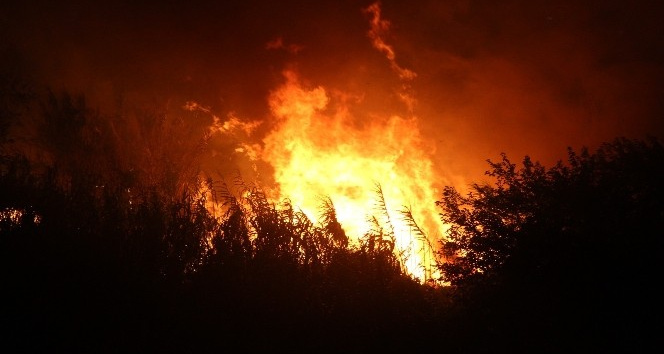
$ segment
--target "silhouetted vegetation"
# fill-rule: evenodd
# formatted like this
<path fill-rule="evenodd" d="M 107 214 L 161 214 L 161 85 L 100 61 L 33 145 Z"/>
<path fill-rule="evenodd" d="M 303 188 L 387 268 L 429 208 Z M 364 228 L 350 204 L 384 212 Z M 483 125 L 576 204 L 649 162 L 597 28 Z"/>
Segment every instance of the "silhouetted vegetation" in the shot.
<path fill-rule="evenodd" d="M 659 302 L 654 295 L 661 262 L 664 227 L 664 147 L 656 140 L 642 141 L 620 138 L 604 144 L 595 152 L 569 150 L 567 164 L 560 163 L 548 169 L 526 156 L 520 169 L 503 154 L 501 162 L 489 162 L 491 169 L 486 173 L 495 179 L 495 184 L 474 184 L 470 193 L 464 197 L 452 187 L 446 188 L 438 205 L 443 209 L 442 218 L 451 228 L 443 249 L 448 262 L 439 265 L 445 279 L 460 291 L 477 320 L 491 323 L 489 335 L 497 342 L 511 341 L 532 351 L 568 352 L 583 349 L 593 351 L 643 351 L 650 332 L 643 322 L 658 312 Z"/>
<path fill-rule="evenodd" d="M 31 92 L 26 85 L 1 81 L 0 238 L 3 343 L 20 351 L 151 352 L 195 352 L 227 349 L 312 351 L 443 350 L 448 352 L 511 351 L 556 352 L 572 350 L 577 343 L 587 349 L 642 349 L 649 335 L 645 323 L 659 307 L 655 294 L 664 227 L 663 150 L 658 141 L 615 140 L 596 151 L 569 152 L 569 161 L 547 169 L 526 157 L 519 169 L 504 156 L 502 162 L 489 162 L 496 185 L 472 185 L 472 193 L 464 197 L 449 186 L 438 203 L 443 220 L 451 226 L 439 264 L 445 286 L 418 283 L 404 272 L 389 220 L 371 219 L 373 228 L 354 245 L 339 223 L 332 199 L 321 198 L 320 223 L 316 224 L 287 200 L 275 205 L 261 188 L 236 177 L 232 184 L 200 178 L 195 155 L 205 141 L 181 142 L 169 135 L 184 123 L 154 112 L 137 113 L 134 129 L 122 128 L 118 122 L 129 117 L 107 117 L 87 106 L 84 98 L 66 94 Z M 420 237 L 426 238 L 407 208 L 402 214 Z M 139 142 L 123 141 L 122 129 L 144 139 Z M 378 206 L 386 204 L 377 184 Z M 32 121 L 32 130 L 21 125 Z M 219 210 L 211 212 L 211 201 Z"/>

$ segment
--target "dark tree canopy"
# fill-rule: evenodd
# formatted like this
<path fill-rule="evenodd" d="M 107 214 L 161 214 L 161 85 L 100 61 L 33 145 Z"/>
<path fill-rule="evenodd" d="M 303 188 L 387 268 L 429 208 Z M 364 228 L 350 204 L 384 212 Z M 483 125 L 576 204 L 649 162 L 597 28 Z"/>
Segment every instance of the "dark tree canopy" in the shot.
<path fill-rule="evenodd" d="M 584 336 L 585 340 L 604 338 L 604 346 L 615 342 L 626 347 L 642 345 L 641 335 L 631 335 L 659 306 L 653 294 L 660 268 L 664 231 L 664 147 L 655 139 L 643 141 L 620 138 L 602 145 L 593 153 L 585 149 L 578 153 L 569 148 L 567 163 L 560 162 L 548 169 L 526 156 L 519 168 L 503 154 L 500 162 L 489 161 L 490 169 L 486 174 L 496 179 L 494 184 L 473 184 L 470 192 L 464 197 L 452 187 L 445 189 L 441 200 L 436 203 L 441 207 L 443 221 L 452 226 L 444 243 L 444 255 L 450 262 L 439 264 L 444 280 L 461 289 L 476 289 L 473 296 L 482 298 L 486 306 L 520 314 L 522 325 L 527 327 L 526 318 L 541 316 L 556 324 L 556 329 L 567 327 L 572 335 Z M 529 335 L 534 336 L 537 329 L 524 329 Z"/>
<path fill-rule="evenodd" d="M 659 320 L 658 276 L 664 231 L 664 150 L 659 142 L 618 139 L 594 151 L 569 152 L 568 160 L 548 169 L 526 157 L 519 168 L 504 155 L 500 162 L 489 161 L 495 184 L 474 184 L 466 197 L 449 186 L 438 203 L 443 221 L 452 227 L 443 242 L 441 273 L 450 286 L 423 284 L 406 275 L 380 185 L 376 185 L 379 215 L 357 245 L 348 241 L 331 198 L 321 198 L 320 221 L 316 224 L 287 199 L 275 204 L 258 186 L 244 182 L 238 173 L 231 186 L 199 175 L 197 157 L 206 141 L 180 139 L 178 133 L 187 132 L 188 120 L 155 111 L 139 111 L 108 117 L 89 107 L 84 96 L 47 92 L 41 95 L 0 76 L 0 277 L 5 295 L 0 307 L 4 343 L 21 351 L 114 352 L 216 352 L 239 346 L 250 351 L 278 350 L 347 352 L 428 351 L 443 345 L 445 352 L 550 352 L 626 350 L 644 351 L 646 339 L 656 338 L 646 323 Z M 425 237 L 407 207 L 400 214 L 418 237 Z"/>
<path fill-rule="evenodd" d="M 473 278 L 514 275 L 530 280 L 541 277 L 543 272 L 569 270 L 567 277 L 599 267 L 605 269 L 611 263 L 623 263 L 630 259 L 630 267 L 646 267 L 655 260 L 645 254 L 661 249 L 664 211 L 664 150 L 658 140 L 644 141 L 618 139 L 610 143 L 604 143 L 594 154 L 585 149 L 578 153 L 569 148 L 567 164 L 561 162 L 548 169 L 526 156 L 520 169 L 503 154 L 500 162 L 488 161 L 491 168 L 486 174 L 495 178 L 495 184 L 473 184 L 471 193 L 463 197 L 454 187 L 447 187 L 437 205 L 441 207 L 443 221 L 451 225 L 448 240 L 444 241 L 445 256 L 452 261 L 441 265 L 445 280 L 458 285 Z M 617 273 L 610 276 L 619 281 L 622 272 L 616 269 Z"/>

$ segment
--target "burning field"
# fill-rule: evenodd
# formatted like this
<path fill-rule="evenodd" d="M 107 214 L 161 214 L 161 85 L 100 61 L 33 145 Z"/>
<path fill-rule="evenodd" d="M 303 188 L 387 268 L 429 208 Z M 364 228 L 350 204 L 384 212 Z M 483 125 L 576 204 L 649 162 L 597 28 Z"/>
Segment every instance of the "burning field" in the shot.
<path fill-rule="evenodd" d="M 650 236 L 661 218 L 657 180 L 660 167 L 664 86 L 662 10 L 649 2 L 591 1 L 323 1 L 77 1 L 7 1 L 0 5 L 0 193 L 0 228 L 5 274 L 19 290 L 9 326 L 22 335 L 38 323 L 50 329 L 71 313 L 62 332 L 45 334 L 40 339 L 67 347 L 65 331 L 102 316 L 127 336 L 155 326 L 151 335 L 182 336 L 176 343 L 189 352 L 191 341 L 203 343 L 216 332 L 271 334 L 270 344 L 311 322 L 310 333 L 342 336 L 353 330 L 381 343 L 392 335 L 404 335 L 403 349 L 424 343 L 441 330 L 459 352 L 476 331 L 485 338 L 470 351 L 510 345 L 510 338 L 532 337 L 516 347 L 566 349 L 577 338 L 623 338 L 622 347 L 636 344 L 633 325 L 647 309 L 606 314 L 607 304 L 627 294 L 620 289 L 609 292 L 609 300 L 595 302 L 589 295 L 608 282 L 597 264 L 625 277 L 612 255 L 618 242 L 635 255 L 644 253 L 623 226 Z M 619 335 L 603 325 L 594 333 L 584 332 L 595 323 L 582 316 L 622 325 Z M 656 269 L 649 261 L 633 261 L 633 270 Z M 523 322 L 512 332 L 506 329 L 512 313 Z M 578 326 L 565 327 L 565 316 L 578 314 Z M 88 295 L 93 299 L 90 316 L 82 304 Z M 662 246 L 644 236 L 647 251 Z M 557 344 L 550 341 L 556 334 L 572 339 Z M 91 343 L 105 336 L 92 332 Z M 548 319 L 528 327 L 535 317 Z M 634 279 L 636 290 L 648 285 Z"/>

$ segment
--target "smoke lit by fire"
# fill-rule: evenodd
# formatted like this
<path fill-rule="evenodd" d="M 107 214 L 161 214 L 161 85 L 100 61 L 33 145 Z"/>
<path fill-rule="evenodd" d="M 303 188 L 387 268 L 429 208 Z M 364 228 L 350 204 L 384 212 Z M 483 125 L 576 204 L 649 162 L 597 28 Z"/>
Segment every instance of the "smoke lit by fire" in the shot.
<path fill-rule="evenodd" d="M 662 135 L 664 73 L 662 69 L 662 10 L 645 1 L 506 1 L 426 0 L 415 3 L 400 1 L 213 1 L 196 3 L 172 1 L 94 1 L 73 0 L 37 6 L 32 2 L 9 0 L 0 3 L 0 78 L 30 78 L 36 86 L 84 94 L 87 104 L 108 123 L 109 151 L 116 151 L 123 166 L 157 184 L 164 159 L 176 170 L 191 171 L 199 164 L 206 176 L 227 178 L 238 171 L 245 179 L 265 187 L 276 206 L 285 198 L 316 222 L 322 198 L 330 197 L 347 236 L 357 241 L 374 225 L 367 220 L 375 216 L 386 229 L 392 227 L 408 271 L 424 279 L 444 228 L 435 206 L 443 186 L 452 185 L 462 191 L 472 180 L 482 182 L 487 159 L 496 159 L 502 151 L 516 160 L 527 154 L 548 166 L 563 158 L 566 147 L 590 146 L 617 136 L 638 137 Z M 30 141 L 30 122 L 21 122 L 21 133 L 16 145 Z M 23 214 L 5 210 L 0 216 L 9 221 Z"/>

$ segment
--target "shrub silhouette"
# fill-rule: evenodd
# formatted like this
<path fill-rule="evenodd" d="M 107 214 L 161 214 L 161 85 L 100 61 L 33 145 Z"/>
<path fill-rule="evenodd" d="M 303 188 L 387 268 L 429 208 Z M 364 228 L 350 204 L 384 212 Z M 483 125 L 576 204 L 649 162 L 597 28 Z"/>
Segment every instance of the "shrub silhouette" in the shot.
<path fill-rule="evenodd" d="M 577 347 L 633 350 L 642 346 L 647 335 L 642 323 L 658 305 L 649 295 L 653 289 L 650 281 L 661 267 L 656 255 L 662 250 L 663 214 L 664 149 L 656 139 L 644 141 L 619 138 L 591 153 L 585 148 L 579 154 L 570 149 L 567 164 L 559 163 L 549 170 L 526 156 L 519 170 L 504 154 L 500 162 L 489 162 L 491 169 L 486 173 L 495 179 L 495 184 L 474 184 L 466 197 L 451 187 L 446 188 L 440 201 L 443 221 L 451 225 L 448 239 L 444 241 L 444 256 L 451 261 L 440 265 L 444 279 L 468 294 L 467 301 L 474 301 L 494 327 L 495 335 L 503 338 L 528 337 L 522 344 L 535 343 L 531 349 L 561 351 Z M 532 321 L 538 317 L 548 319 L 533 326 Z M 554 337 L 563 334 L 564 341 Z"/>
<path fill-rule="evenodd" d="M 526 156 L 519 170 L 505 155 L 499 163 L 489 162 L 496 185 L 472 185 L 472 193 L 465 197 L 449 186 L 438 203 L 443 221 L 450 225 L 439 267 L 448 286 L 430 286 L 411 279 L 403 269 L 404 255 L 396 250 L 394 233 L 380 184 L 375 185 L 376 207 L 368 221 L 371 227 L 356 244 L 349 241 L 330 198 L 321 198 L 319 223 L 314 223 L 290 201 L 272 202 L 259 187 L 244 182 L 239 174 L 231 185 L 200 177 L 195 163 L 203 141 L 178 142 L 173 135 L 185 124 L 179 119 L 145 111 L 109 118 L 88 107 L 84 98 L 65 94 L 24 95 L 23 87 L 3 86 L 0 108 L 3 119 L 0 134 L 0 273 L 6 296 L 2 301 L 3 340 L 21 351 L 218 351 L 238 346 L 253 351 L 282 349 L 328 351 L 429 350 L 441 344 L 450 352 L 485 352 L 491 350 L 557 352 L 572 348 L 643 349 L 650 336 L 642 322 L 655 316 L 658 302 L 653 289 L 659 265 L 664 216 L 662 186 L 663 150 L 659 142 L 617 139 L 593 153 L 569 151 L 568 161 L 547 169 Z M 34 123 L 35 142 L 17 144 L 12 133 L 19 121 Z M 407 207 L 399 212 L 416 236 L 427 239 Z"/>
<path fill-rule="evenodd" d="M 360 246 L 351 245 L 337 218 L 332 199 L 321 198 L 321 223 L 315 224 L 287 200 L 275 206 L 258 187 L 245 184 L 238 175 L 234 182 L 235 194 L 223 183 L 193 178 L 195 169 L 172 167 L 173 158 L 155 159 L 146 167 L 137 165 L 138 157 L 127 159 L 103 116 L 86 106 L 85 98 L 49 92 L 36 100 L 37 109 L 27 110 L 25 119 L 35 123 L 35 142 L 30 151 L 41 150 L 38 154 L 17 150 L 2 155 L 0 162 L 1 230 L 3 279 L 12 296 L 2 305 L 8 314 L 2 321 L 17 345 L 28 336 L 27 350 L 62 349 L 96 351 L 123 349 L 183 351 L 227 347 L 230 340 L 252 349 L 290 343 L 299 347 L 325 345 L 347 349 L 379 344 L 384 333 L 396 333 L 395 325 L 417 322 L 417 316 L 430 317 L 419 284 L 403 273 L 389 233 L 368 234 Z M 208 208 L 212 201 L 222 209 L 221 217 L 212 214 Z M 150 135 L 170 130 L 146 128 Z M 159 151 L 159 142 L 146 151 Z M 390 229 L 389 222 L 381 221 L 380 227 Z M 347 337 L 343 342 L 333 340 L 338 337 Z"/>

